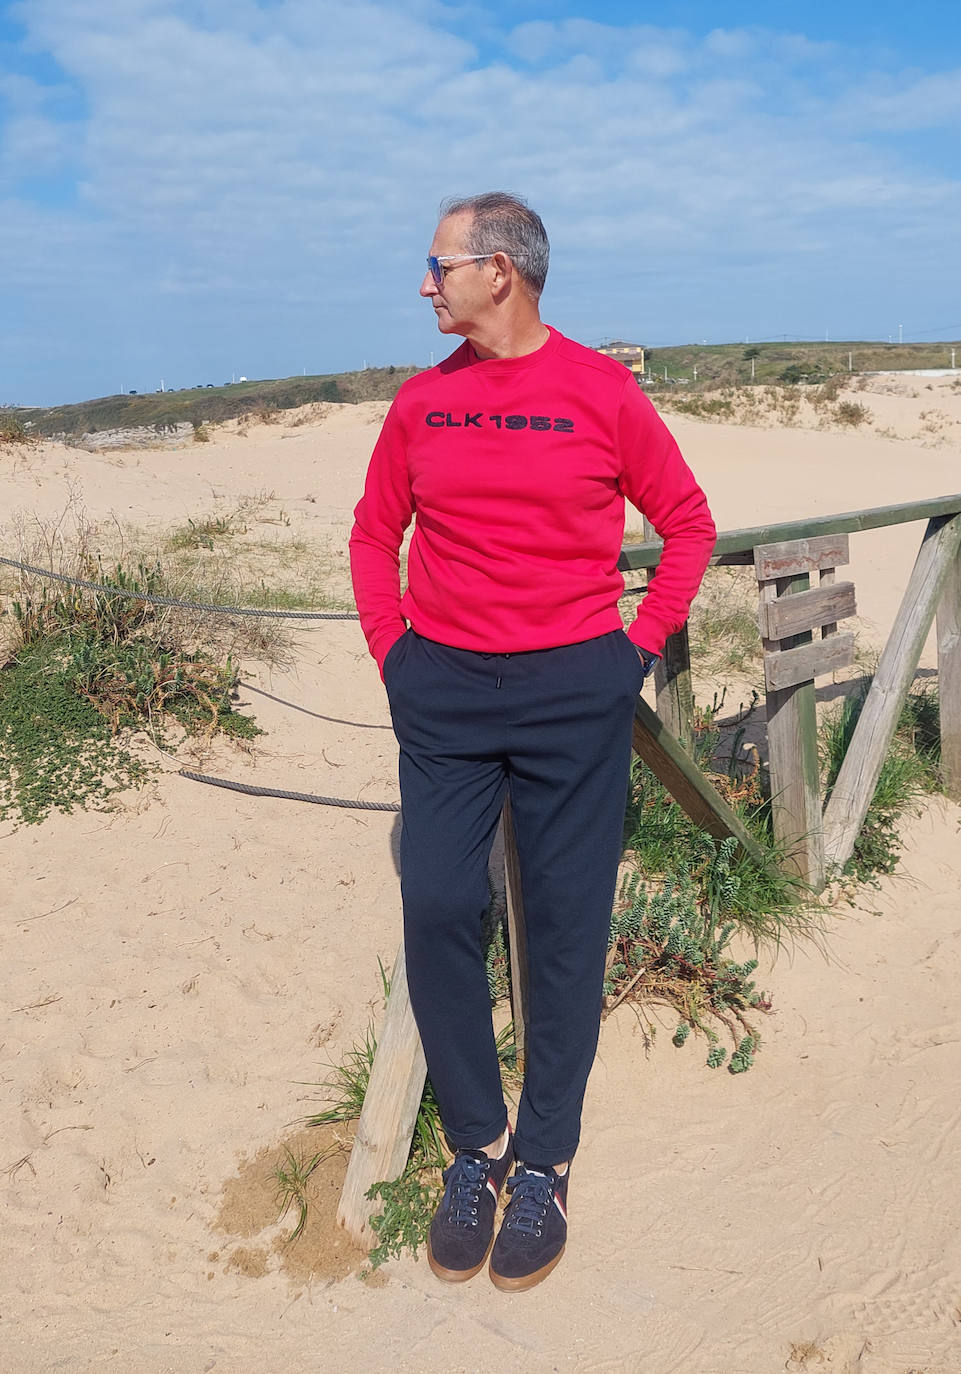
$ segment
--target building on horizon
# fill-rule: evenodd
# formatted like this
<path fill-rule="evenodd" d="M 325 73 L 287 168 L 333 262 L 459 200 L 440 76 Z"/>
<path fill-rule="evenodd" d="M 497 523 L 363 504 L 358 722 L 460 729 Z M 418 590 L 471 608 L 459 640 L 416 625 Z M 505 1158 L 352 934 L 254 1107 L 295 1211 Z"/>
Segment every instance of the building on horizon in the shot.
<path fill-rule="evenodd" d="M 642 376 L 645 371 L 645 350 L 643 346 L 626 342 L 622 340 L 614 340 L 597 348 L 596 351 L 606 356 L 612 357 L 626 365 L 636 376 Z"/>

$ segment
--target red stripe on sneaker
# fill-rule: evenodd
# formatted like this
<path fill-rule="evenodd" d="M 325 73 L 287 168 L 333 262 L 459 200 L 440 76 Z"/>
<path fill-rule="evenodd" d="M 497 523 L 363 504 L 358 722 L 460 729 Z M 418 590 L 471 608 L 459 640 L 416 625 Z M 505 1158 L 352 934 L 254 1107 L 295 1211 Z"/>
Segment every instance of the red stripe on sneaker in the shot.
<path fill-rule="evenodd" d="M 488 1176 L 486 1186 L 490 1191 L 496 1204 L 497 1200 L 498 1202 L 499 1192 L 492 1179 Z"/>
<path fill-rule="evenodd" d="M 566 1223 L 567 1221 L 567 1216 L 565 1208 L 558 1195 L 554 1194 L 554 1203 Z"/>

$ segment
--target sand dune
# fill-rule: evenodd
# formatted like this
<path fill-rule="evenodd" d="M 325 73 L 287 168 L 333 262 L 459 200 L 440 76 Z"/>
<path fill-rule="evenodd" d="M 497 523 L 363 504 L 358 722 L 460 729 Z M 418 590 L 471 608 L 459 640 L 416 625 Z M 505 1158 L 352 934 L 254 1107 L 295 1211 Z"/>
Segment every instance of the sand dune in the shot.
<path fill-rule="evenodd" d="M 829 915 L 825 955 L 810 945 L 784 950 L 763 971 L 775 1002 L 755 1069 L 737 1078 L 705 1070 L 700 1049 L 673 1050 L 667 1022 L 651 1047 L 626 1004 L 605 1023 L 572 1181 L 569 1254 L 548 1283 L 526 1295 L 501 1295 L 482 1276 L 452 1292 L 412 1259 L 389 1264 L 379 1285 L 332 1277 L 356 1263 L 331 1241 L 313 1278 L 276 1247 L 265 1157 L 320 1100 L 314 1087 L 381 1008 L 377 957 L 391 961 L 398 942 L 397 817 L 242 797 L 182 780 L 167 757 L 161 775 L 113 814 L 53 815 L 39 827 L 0 826 L 4 862 L 0 1162 L 5 1227 L 0 1263 L 0 1368 L 13 1374 L 94 1371 L 260 1374 L 261 1370 L 582 1371 L 586 1374 L 763 1374 L 784 1369 L 945 1374 L 961 1371 L 961 1247 L 953 1206 L 961 1164 L 961 1037 L 956 1004 L 961 971 L 961 809 L 938 799 L 907 820 L 900 871 Z M 235 431 L 177 452 L 90 454 L 55 446 L 0 453 L 6 555 L 18 511 L 48 519 L 79 501 L 107 544 L 119 525 L 160 532 L 266 492 L 264 536 L 325 545 L 333 578 L 344 578 L 344 538 L 383 406 L 372 403 Z M 879 381 L 857 395 L 881 422 L 853 430 L 713 425 L 678 416 L 671 423 L 724 528 L 942 495 L 958 490 L 961 394 L 951 382 Z M 356 622 L 332 622 L 295 630 L 289 668 L 247 666 L 242 698 L 268 732 L 248 755 L 219 745 L 209 769 L 274 787 L 395 800 L 395 751 L 382 687 Z M 917 525 L 852 537 L 852 570 L 867 638 L 880 644 L 892 620 L 922 532 Z M 936 409 L 948 417 L 935 436 L 921 414 Z"/>

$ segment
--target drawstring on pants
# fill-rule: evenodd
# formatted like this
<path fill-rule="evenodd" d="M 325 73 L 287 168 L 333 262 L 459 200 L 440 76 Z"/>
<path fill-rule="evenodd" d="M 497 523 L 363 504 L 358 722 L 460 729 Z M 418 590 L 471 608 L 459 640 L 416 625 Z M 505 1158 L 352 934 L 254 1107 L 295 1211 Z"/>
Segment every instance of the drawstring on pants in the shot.
<path fill-rule="evenodd" d="M 495 658 L 510 659 L 511 653 L 496 654 L 496 653 L 482 653 L 480 655 L 483 659 L 488 660 Z M 494 684 L 496 689 L 500 689 L 502 685 L 502 677 L 499 673 Z"/>

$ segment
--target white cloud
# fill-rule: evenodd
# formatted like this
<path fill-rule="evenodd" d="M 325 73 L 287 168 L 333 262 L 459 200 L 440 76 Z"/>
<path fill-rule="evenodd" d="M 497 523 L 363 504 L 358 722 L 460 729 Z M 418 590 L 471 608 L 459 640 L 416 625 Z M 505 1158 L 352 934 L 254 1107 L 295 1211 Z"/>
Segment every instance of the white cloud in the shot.
<path fill-rule="evenodd" d="M 42 116 L 29 114 L 7 120 L 0 134 L 0 187 L 6 181 L 49 176 L 55 174 L 65 166 L 69 158 L 67 135 L 62 124 Z"/>
<path fill-rule="evenodd" d="M 951 128 L 956 132 L 961 112 L 961 68 L 950 71 L 921 76 L 914 72 L 907 81 L 898 82 L 889 77 L 876 77 L 855 88 L 841 101 L 838 112 L 839 119 L 861 130 L 911 132 L 928 129 Z"/>
<path fill-rule="evenodd" d="M 703 46 L 705 53 L 723 61 L 740 60 L 753 56 L 757 49 L 759 42 L 758 35 L 754 32 L 744 29 L 725 30 L 720 28 L 712 31 L 706 36 Z"/>
<path fill-rule="evenodd" d="M 64 88 L 53 88 L 43 85 L 31 77 L 17 72 L 0 72 L 0 98 L 16 113 L 37 113 L 50 103 L 52 97 Z"/>
<path fill-rule="evenodd" d="M 897 235 L 937 258 L 945 219 L 961 206 L 957 176 L 920 168 L 884 141 L 884 132 L 921 118 L 943 126 L 957 115 L 958 83 L 945 73 L 881 79 L 846 72 L 839 48 L 760 29 L 717 31 L 703 39 L 646 25 L 620 27 L 576 19 L 523 23 L 480 47 L 474 38 L 497 23 L 477 7 L 458 10 L 431 0 L 404 5 L 288 0 L 268 6 L 240 0 L 32 0 L 18 10 L 33 49 L 51 54 L 65 75 L 57 88 L 14 74 L 0 82 L 0 99 L 9 109 L 0 164 L 9 186 L 38 173 L 76 172 L 77 196 L 46 210 L 12 194 L 0 208 L 0 258 L 16 264 L 20 290 L 76 302 L 74 328 L 97 329 L 87 310 L 90 288 L 139 302 L 139 310 L 197 307 L 196 328 L 213 343 L 240 330 L 251 340 L 304 330 L 306 317 L 322 317 L 330 336 L 325 366 L 349 365 L 358 339 L 382 338 L 385 359 L 406 359 L 430 340 L 429 317 L 413 336 L 410 311 L 436 203 L 445 195 L 502 186 L 528 194 L 545 216 L 555 243 L 550 300 L 599 335 L 612 291 L 625 310 L 651 284 L 652 262 L 666 281 L 718 295 L 750 254 L 762 262 L 823 254 L 833 265 L 799 293 L 799 315 L 821 289 L 836 298 L 835 266 L 847 263 L 851 311 L 869 294 L 873 240 Z M 90 342 L 103 353 L 130 347 L 132 321 Z M 583 252 L 618 263 L 618 275 L 582 280 Z M 58 103 L 79 90 L 84 115 L 58 119 Z M 664 299 L 662 336 L 679 318 L 674 302 Z M 738 332 L 739 295 L 727 294 L 731 331 Z"/>

